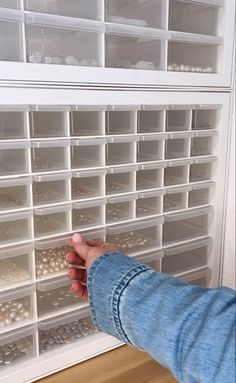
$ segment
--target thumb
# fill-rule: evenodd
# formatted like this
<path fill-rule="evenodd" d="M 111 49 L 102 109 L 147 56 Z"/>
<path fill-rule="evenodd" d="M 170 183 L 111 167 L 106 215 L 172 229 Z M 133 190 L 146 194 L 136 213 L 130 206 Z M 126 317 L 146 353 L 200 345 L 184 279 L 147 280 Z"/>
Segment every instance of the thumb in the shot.
<path fill-rule="evenodd" d="M 88 245 L 84 239 L 80 234 L 77 233 L 73 235 L 71 243 L 76 253 L 85 261 L 86 261 L 89 255 L 90 250 L 91 252 L 91 247 Z"/>

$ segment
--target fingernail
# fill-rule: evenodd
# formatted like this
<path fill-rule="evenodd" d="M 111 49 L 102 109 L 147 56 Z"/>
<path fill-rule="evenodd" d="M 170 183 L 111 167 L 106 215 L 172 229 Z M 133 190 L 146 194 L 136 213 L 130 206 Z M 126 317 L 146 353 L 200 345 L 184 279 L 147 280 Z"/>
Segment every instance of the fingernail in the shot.
<path fill-rule="evenodd" d="M 77 233 L 72 236 L 74 237 L 72 237 L 74 242 L 78 244 L 82 242 L 82 238 L 80 234 Z"/>

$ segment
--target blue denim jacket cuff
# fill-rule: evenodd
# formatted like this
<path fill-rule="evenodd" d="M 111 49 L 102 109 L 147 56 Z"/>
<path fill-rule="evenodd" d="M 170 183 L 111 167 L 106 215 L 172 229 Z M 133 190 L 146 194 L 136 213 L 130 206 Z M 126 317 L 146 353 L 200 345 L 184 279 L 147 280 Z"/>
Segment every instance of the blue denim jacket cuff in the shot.
<path fill-rule="evenodd" d="M 92 265 L 89 271 L 88 280 L 88 288 L 91 314 L 93 322 L 98 329 L 114 336 L 126 343 L 132 344 L 125 333 L 120 318 L 120 300 L 123 293 L 131 280 L 141 273 L 150 269 L 146 266 L 123 254 L 118 252 L 110 252 L 112 253 L 107 253 L 97 259 Z"/>

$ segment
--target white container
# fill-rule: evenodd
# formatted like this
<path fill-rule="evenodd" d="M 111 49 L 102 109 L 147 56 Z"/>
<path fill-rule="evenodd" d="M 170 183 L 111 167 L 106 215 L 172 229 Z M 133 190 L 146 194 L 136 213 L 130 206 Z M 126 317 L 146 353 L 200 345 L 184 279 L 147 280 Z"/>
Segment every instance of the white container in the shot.
<path fill-rule="evenodd" d="M 163 208 L 164 212 L 176 211 L 179 210 L 186 209 L 188 206 L 188 191 L 191 190 L 191 186 L 182 186 L 184 187 L 167 188 L 165 196 L 164 194 L 163 204 Z"/>
<path fill-rule="evenodd" d="M 154 251 L 143 255 L 139 255 L 134 257 L 137 261 L 147 265 L 149 267 L 153 269 L 154 271 L 159 272 L 161 271 L 161 259 L 162 259 L 164 255 L 164 251 L 162 250 L 157 250 L 159 251 Z"/>
<path fill-rule="evenodd" d="M 106 182 L 106 194 L 111 195 L 127 193 L 135 191 L 135 176 L 137 169 L 138 171 L 138 166 L 134 165 L 129 166 L 109 168 L 107 169 Z"/>
<path fill-rule="evenodd" d="M 33 276 L 32 264 L 33 252 L 33 246 L 31 243 L 30 245 L 18 246 L 7 248 L 1 250 L 0 259 L 0 287 L 3 288 L 13 285 L 23 283 L 31 280 Z"/>
<path fill-rule="evenodd" d="M 171 213 L 165 215 L 165 222 L 163 226 L 163 242 L 164 246 L 169 246 L 179 242 L 192 240 L 199 237 L 208 236 L 211 229 L 212 217 L 214 210 L 211 206 L 209 207 L 204 207 L 200 209 L 199 208 L 188 211 L 177 213 Z"/>
<path fill-rule="evenodd" d="M 200 107 L 193 110 L 192 113 L 192 130 L 201 130 L 218 129 L 219 127 L 221 115 L 221 107 L 218 105 L 201 105 Z"/>
<path fill-rule="evenodd" d="M 68 159 L 68 152 L 69 140 L 63 140 L 51 141 L 45 140 L 43 141 L 31 141 L 32 150 L 31 148 L 32 164 L 32 170 L 34 173 L 49 172 L 57 171 L 62 170 L 66 170 L 69 168 Z"/>
<path fill-rule="evenodd" d="M 35 255 L 36 275 L 39 279 L 50 275 L 56 275 L 61 273 L 65 273 L 68 268 L 68 265 L 66 261 L 66 255 L 72 250 L 69 246 L 69 236 L 65 237 L 53 239 L 49 238 L 48 240 L 36 241 L 35 246 Z"/>
<path fill-rule="evenodd" d="M 160 188 L 163 186 L 163 180 L 164 168 L 166 167 L 166 163 L 164 162 L 153 162 L 155 163 L 141 164 L 139 166 L 139 170 L 137 171 L 136 178 L 136 188 L 138 191 L 145 190 Z"/>
<path fill-rule="evenodd" d="M 29 143 L 25 142 L 10 141 L 8 142 L 0 142 L 0 176 L 10 176 L 28 173 L 29 171 L 28 157 L 28 153 Z"/>
<path fill-rule="evenodd" d="M 97 200 L 92 200 L 84 202 L 77 202 L 73 203 L 72 218 L 72 230 L 78 230 L 89 229 L 95 227 L 104 225 L 105 215 L 105 209 L 106 199 L 99 199 Z"/>
<path fill-rule="evenodd" d="M 75 200 L 94 198 L 99 197 L 103 197 L 105 194 L 105 181 L 106 169 L 99 169 L 97 170 L 81 171 L 73 172 L 72 175 L 71 187 L 72 189 L 72 199 Z"/>
<path fill-rule="evenodd" d="M 54 350 L 70 344 L 77 341 L 79 347 L 79 341 L 86 337 L 86 339 L 97 331 L 94 326 L 90 314 L 89 309 L 81 309 L 76 311 L 59 316 L 55 318 L 42 321 L 39 322 L 39 350 L 40 354 L 45 352 Z"/>
<path fill-rule="evenodd" d="M 31 226 L 32 214 L 29 210 L 25 212 L 12 213 L 4 214 L 0 214 L 0 247 L 6 245 L 4 246 L 20 243 L 32 239 L 32 230 Z"/>
<path fill-rule="evenodd" d="M 106 154 L 106 163 L 108 166 L 117 165 L 127 164 L 131 164 L 135 162 L 135 144 L 137 140 L 137 137 L 133 136 L 117 136 L 113 137 L 108 137 L 107 139 Z"/>
<path fill-rule="evenodd" d="M 165 1 L 161 0 L 151 0 L 135 2 L 136 1 L 110 0 L 105 0 L 106 21 L 117 23 L 130 25 L 134 25 L 144 27 L 161 28 L 165 28 Z"/>
<path fill-rule="evenodd" d="M 159 249 L 161 245 L 161 241 L 162 225 L 165 220 L 161 217 L 159 218 L 154 218 L 147 220 L 141 220 L 137 222 L 127 224 L 108 226 L 107 229 L 106 241 L 114 244 L 122 251 L 126 254 L 130 255 L 134 255 Z"/>
<path fill-rule="evenodd" d="M 77 296 L 74 296 L 70 289 L 72 281 L 70 280 L 68 276 L 60 276 L 49 280 L 41 281 L 37 283 L 37 300 L 38 316 L 41 317 L 45 315 L 50 313 L 50 314 L 67 309 L 68 307 L 79 306 L 83 303 Z"/>
<path fill-rule="evenodd" d="M 177 133 L 169 133 L 169 134 L 165 142 L 165 159 L 173 159 L 188 158 L 190 153 L 190 139 L 192 135 L 193 137 L 193 132 L 180 133 L 176 132 Z"/>
<path fill-rule="evenodd" d="M 164 170 L 164 186 L 172 186 L 184 184 L 188 183 L 189 179 L 189 171 L 190 165 L 192 162 L 192 160 L 188 159 L 184 160 L 182 160 L 167 162 L 167 166 Z"/>
<path fill-rule="evenodd" d="M 108 197 L 107 199 L 106 212 L 106 223 L 108 224 L 117 223 L 121 221 L 133 220 L 135 217 L 135 201 L 138 197 L 138 195 L 136 194 L 128 194 L 128 195 L 116 197 Z"/>
<path fill-rule="evenodd" d="M 70 200 L 69 189 L 69 181 L 71 177 L 71 172 L 61 173 L 45 175 L 33 175 L 33 200 L 34 206 L 52 204 L 69 201 Z"/>
<path fill-rule="evenodd" d="M 51 14 L 65 16 L 82 18 L 89 19 L 95 19 L 93 20 L 101 19 L 101 0 L 89 0 L 89 2 L 86 0 L 52 0 L 45 2 L 38 0 L 24 0 L 26 10 Z"/>
<path fill-rule="evenodd" d="M 9 61 L 14 62 L 23 61 L 22 36 L 22 24 L 24 20 L 24 13 L 18 10 L 10 9 L 5 8 L 5 0 L 2 9 L 0 4 L 0 61 Z"/>
<path fill-rule="evenodd" d="M 71 141 L 71 168 L 76 169 L 90 168 L 103 167 L 105 164 L 105 148 L 106 140 L 103 138 L 94 138 L 93 140 L 89 139 L 79 139 Z"/>
<path fill-rule="evenodd" d="M 182 281 L 191 285 L 195 285 L 205 287 L 210 287 L 211 273 L 211 272 L 210 268 L 207 267 L 201 270 L 185 274 L 178 276 L 178 279 L 182 280 Z"/>
<path fill-rule="evenodd" d="M 30 132 L 31 138 L 44 138 L 63 137 L 67 136 L 67 116 L 66 112 L 69 107 L 49 106 L 38 106 L 34 108 L 32 106 L 29 114 L 30 126 Z"/>
<path fill-rule="evenodd" d="M 26 113 L 27 107 L 23 106 L 0 106 L 0 140 L 9 139 L 23 139 L 27 138 L 26 117 Z"/>
<path fill-rule="evenodd" d="M 60 205 L 52 207 L 40 208 L 36 208 L 34 211 L 34 234 L 38 239 L 38 237 L 54 235 L 58 235 L 69 231 L 69 213 L 71 210 L 71 205 L 69 204 L 67 205 Z"/>
<path fill-rule="evenodd" d="M 138 106 L 120 106 L 110 105 L 112 106 L 108 106 L 108 110 L 106 113 L 106 133 L 107 135 L 124 134 L 132 134 L 136 133 L 137 117 L 137 112 Z"/>
<path fill-rule="evenodd" d="M 205 205 L 211 203 L 214 194 L 215 188 L 215 183 L 213 182 L 203 182 L 205 183 L 200 183 L 192 186 L 191 190 L 189 192 L 189 199 L 188 205 L 190 208 Z"/>
<path fill-rule="evenodd" d="M 163 194 L 164 196 L 165 192 L 163 189 L 159 190 L 148 192 L 138 193 L 138 198 L 136 202 L 136 218 L 142 218 L 155 215 L 162 214 L 163 198 Z"/>
<path fill-rule="evenodd" d="M 77 136 L 75 137 L 86 136 L 101 136 L 104 131 L 104 111 L 105 107 L 101 106 L 95 106 L 77 106 L 76 109 L 71 112 L 70 117 L 70 128 L 71 136 Z"/>
<path fill-rule="evenodd" d="M 193 163 L 190 167 L 190 182 L 199 182 L 203 181 L 212 180 L 214 177 L 216 169 L 217 163 L 217 157 L 207 157 L 205 158 L 199 158 L 193 159 Z"/>
<path fill-rule="evenodd" d="M 170 247 L 163 250 L 165 255 L 162 261 L 162 272 L 165 273 L 174 275 L 183 273 L 187 271 L 193 270 L 207 265 L 210 254 L 212 247 L 212 241 L 209 237 L 205 239 L 196 241 L 185 244 L 178 246 Z"/>
<path fill-rule="evenodd" d="M 216 149 L 217 132 L 215 131 L 203 131 L 199 132 L 196 132 L 196 136 L 191 140 L 191 151 L 190 155 L 193 157 L 198 156 L 203 156 L 212 155 L 215 153 Z"/>
<path fill-rule="evenodd" d="M 105 58 L 105 63 L 106 67 L 119 68 L 128 68 L 146 70 L 161 70 L 165 68 L 166 48 L 167 40 L 169 37 L 169 32 L 156 29 L 132 26 L 119 24 L 107 23 L 106 25 L 105 48 L 106 57 Z"/>
<path fill-rule="evenodd" d="M 31 193 L 30 186 L 32 183 L 32 177 L 21 177 L 17 178 L 13 178 L 0 180 L 0 209 L 2 213 L 4 211 L 20 209 L 30 207 L 31 203 L 30 194 Z"/>
<path fill-rule="evenodd" d="M 190 110 L 191 106 L 183 106 L 181 105 L 180 107 L 174 106 L 169 108 L 166 113 L 166 132 L 185 131 L 189 131 L 191 126 L 191 119 L 192 115 Z"/>
<path fill-rule="evenodd" d="M 141 136 L 139 137 L 139 141 L 137 144 L 137 161 L 140 162 L 145 162 L 163 160 L 164 158 L 164 140 L 166 136 L 161 134 L 155 134 L 151 135 L 147 135 Z"/>
<path fill-rule="evenodd" d="M 32 325 L 23 328 L 23 329 L 14 330 L 1 335 L 0 339 L 1 359 L 1 371 L 9 368 L 17 366 L 20 367 L 21 362 L 29 361 L 28 363 L 32 362 L 34 357 L 36 356 L 36 325 Z"/>
<path fill-rule="evenodd" d="M 141 111 L 138 111 L 138 125 L 137 129 L 138 133 L 153 133 L 162 132 L 164 129 L 164 122 L 165 116 L 164 111 L 166 107 L 161 105 L 156 106 L 152 105 L 143 105 Z"/>
<path fill-rule="evenodd" d="M 97 21 L 92 21 L 61 16 L 56 16 L 48 14 L 38 13 L 26 13 L 26 39 L 27 61 L 33 63 L 39 63 L 59 65 L 82 66 L 92 66 L 94 67 L 101 66 L 102 59 L 101 54 L 101 36 L 104 29 L 103 24 Z"/>
<path fill-rule="evenodd" d="M 35 289 L 33 285 L 31 286 L 18 289 L 13 289 L 5 291 L 0 293 L 0 302 L 1 306 L 0 315 L 0 323 L 1 325 L 0 332 L 6 328 L 15 326 L 33 319 L 35 313 L 33 297 Z"/>

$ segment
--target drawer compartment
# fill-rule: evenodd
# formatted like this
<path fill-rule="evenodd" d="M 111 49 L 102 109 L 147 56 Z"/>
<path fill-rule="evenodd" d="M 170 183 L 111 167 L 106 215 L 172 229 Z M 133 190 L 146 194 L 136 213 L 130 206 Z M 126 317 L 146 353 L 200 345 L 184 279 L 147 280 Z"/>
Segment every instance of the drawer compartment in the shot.
<path fill-rule="evenodd" d="M 211 157 L 213 158 L 205 159 L 194 159 L 194 161 L 190 168 L 190 182 L 197 182 L 210 180 L 214 178 L 214 174 L 216 169 L 216 162 L 217 158 L 215 157 Z"/>
<path fill-rule="evenodd" d="M 148 106 L 144 105 L 146 106 L 142 106 L 142 110 L 138 112 L 138 130 L 137 128 L 138 133 L 151 133 L 162 132 L 164 129 L 164 110 L 159 110 L 159 108 L 154 106 Z M 160 109 L 162 108 L 160 105 Z"/>
<path fill-rule="evenodd" d="M 172 138 L 168 138 L 165 142 L 165 159 L 173 159 L 184 158 L 189 157 L 190 144 L 190 140 L 187 138 L 178 138 L 178 136 L 176 136 Z"/>
<path fill-rule="evenodd" d="M 0 106 L 0 140 L 9 139 L 23 139 L 27 138 L 26 120 L 26 116 L 25 112 L 27 108 L 23 106 L 9 106 L 3 107 L 5 106 Z"/>
<path fill-rule="evenodd" d="M 207 267 L 202 270 L 197 271 L 178 276 L 178 279 L 182 280 L 182 281 L 191 285 L 195 285 L 205 287 L 210 287 L 211 273 L 211 272 L 210 268 Z"/>
<path fill-rule="evenodd" d="M 108 197 L 107 201 L 106 210 L 106 223 L 109 224 L 115 223 L 121 221 L 125 221 L 134 219 L 135 215 L 135 201 L 137 198 L 137 194 L 132 194 L 128 195 L 119 197 Z"/>
<path fill-rule="evenodd" d="M 32 212 L 22 212 L 18 213 L 2 214 L 0 216 L 0 247 L 3 245 L 8 245 L 15 244 L 19 242 L 30 240 L 32 237 L 31 223 L 32 217 Z"/>
<path fill-rule="evenodd" d="M 29 172 L 28 155 L 29 142 L 19 142 L 13 141 L 15 142 L 4 142 L 0 143 L 0 176 L 10 176 L 15 175 L 24 174 Z"/>
<path fill-rule="evenodd" d="M 31 145 L 32 147 L 32 171 L 37 173 L 40 172 L 50 172 L 62 170 L 65 170 L 69 168 L 68 159 L 68 151 L 69 141 L 63 141 L 59 140 L 57 141 L 32 141 Z"/>
<path fill-rule="evenodd" d="M 105 114 L 103 106 L 77 106 L 76 111 L 72 111 L 70 117 L 70 126 L 71 136 L 83 137 L 84 136 L 99 136 L 103 134 L 104 124 L 104 114 Z"/>
<path fill-rule="evenodd" d="M 72 191 L 72 199 L 75 200 L 86 199 L 90 198 L 101 197 L 105 195 L 105 180 L 106 170 L 104 169 L 99 170 L 83 171 L 73 172 L 72 179 L 72 185 L 71 183 Z"/>
<path fill-rule="evenodd" d="M 135 141 L 138 139 L 134 137 L 130 137 L 126 136 L 128 137 L 111 137 L 107 138 L 106 157 L 106 164 L 110 166 L 113 165 L 117 165 L 133 163 L 135 162 Z"/>
<path fill-rule="evenodd" d="M 208 132 L 209 136 L 201 136 L 193 138 L 192 137 L 191 144 L 191 156 L 195 157 L 196 156 L 203 156 L 210 155 L 214 154 L 214 153 L 216 146 L 216 137 L 210 136 L 210 132 L 209 134 Z M 206 132 L 202 132 L 200 133 L 204 133 Z"/>
<path fill-rule="evenodd" d="M 103 225 L 105 220 L 105 205 L 106 201 L 103 199 L 99 199 L 101 200 L 95 200 L 83 202 L 78 202 L 73 204 L 72 217 L 72 229 L 75 230 L 79 230 Z"/>
<path fill-rule="evenodd" d="M 123 106 L 116 107 L 118 106 L 113 106 L 108 109 L 111 109 L 106 112 L 106 134 L 110 135 L 121 134 L 134 134 L 136 131 L 136 125 L 137 121 L 136 112 L 133 106 L 127 107 L 129 106 L 121 107 Z"/>
<path fill-rule="evenodd" d="M 165 163 L 155 163 L 151 164 L 147 164 L 139 165 L 139 170 L 137 171 L 136 180 L 136 188 L 138 191 L 152 189 L 159 188 L 163 186 L 163 175 L 164 171 Z"/>
<path fill-rule="evenodd" d="M 201 109 L 197 109 L 192 111 L 192 130 L 203 130 L 214 129 L 218 129 L 220 121 L 221 114 L 220 107 L 216 106 L 212 106 L 208 105 L 210 106 L 202 107 Z"/>
<path fill-rule="evenodd" d="M 135 258 L 137 261 L 147 265 L 149 267 L 153 269 L 154 271 L 159 272 L 160 272 L 161 268 L 161 259 L 162 259 L 164 254 L 163 250 L 158 250 L 160 251 L 154 251 L 143 255 L 135 256 Z"/>
<path fill-rule="evenodd" d="M 146 136 L 141 136 L 139 141 L 137 144 L 137 161 L 140 162 L 156 161 L 161 160 L 164 158 L 164 142 L 163 140 L 164 136 L 160 135 L 144 135 Z"/>
<path fill-rule="evenodd" d="M 69 213 L 71 209 L 71 205 L 61 205 L 59 206 L 43 208 L 36 208 L 34 211 L 34 232 L 36 237 L 55 235 L 69 231 Z"/>
<path fill-rule="evenodd" d="M 185 209 L 188 207 L 188 191 L 189 191 L 191 187 L 186 186 L 186 187 L 175 188 L 171 188 L 167 189 L 165 196 L 164 194 L 163 208 L 164 212 L 168 212 L 173 211 Z"/>
<path fill-rule="evenodd" d="M 207 265 L 210 253 L 212 246 L 212 241 L 209 237 L 208 239 L 201 240 L 178 246 L 170 247 L 165 249 L 164 252 L 165 256 L 162 260 L 162 272 L 169 274 L 178 274 L 201 267 Z"/>
<path fill-rule="evenodd" d="M 23 61 L 22 33 L 21 28 L 22 28 L 22 24 L 24 20 L 24 16 L 22 12 L 17 10 L 9 9 L 5 9 L 6 1 L 4 1 L 3 7 L 0 11 L 0 61 L 9 61 L 14 62 Z M 9 3 L 9 1 L 6 2 Z M 1 2 L 0 5 L 1 8 Z"/>
<path fill-rule="evenodd" d="M 168 163 L 168 165 L 164 170 L 164 186 L 171 186 L 185 184 L 189 181 L 189 166 L 192 162 L 187 160 L 185 161 L 180 161 L 172 162 Z"/>
<path fill-rule="evenodd" d="M 39 322 L 39 344 L 40 354 L 44 353 L 44 352 L 53 350 L 57 348 L 65 346 L 77 341 L 77 342 L 85 337 L 87 338 L 93 334 L 97 331 L 94 326 L 91 319 L 90 314 L 88 309 L 83 309 L 59 316 L 53 319 L 46 320 Z"/>
<path fill-rule="evenodd" d="M 31 177 L 23 177 L 21 178 L 0 180 L 0 210 L 3 211 L 19 209 L 28 207 L 31 205 L 30 194 L 30 186 L 32 182 Z"/>
<path fill-rule="evenodd" d="M 96 139 L 96 138 L 92 140 L 88 139 L 84 139 L 72 140 L 71 155 L 71 165 L 73 169 L 90 168 L 97 167 L 101 167 L 105 165 L 105 146 L 106 140 L 101 138 L 102 139 Z"/>
<path fill-rule="evenodd" d="M 136 202 L 136 218 L 143 218 L 148 216 L 157 215 L 162 213 L 162 203 L 164 192 L 165 194 L 164 190 L 160 190 L 158 191 L 146 192 L 138 194 L 138 198 Z"/>
<path fill-rule="evenodd" d="M 49 107 L 37 107 L 37 111 L 31 111 L 29 115 L 30 123 L 30 132 L 31 138 L 42 138 L 65 137 L 67 134 L 67 117 L 66 110 L 59 107 L 53 107 L 47 106 Z"/>
<path fill-rule="evenodd" d="M 189 193 L 189 207 L 195 207 L 208 204 L 211 203 L 213 196 L 215 188 L 213 187 L 215 186 L 214 182 L 208 182 L 204 183 L 193 185 L 192 189 Z"/>
<path fill-rule="evenodd" d="M 183 131 L 189 131 L 191 126 L 191 111 L 189 110 L 173 109 L 166 111 L 166 131 L 168 132 Z"/>
<path fill-rule="evenodd" d="M 106 194 L 110 195 L 113 194 L 127 193 L 135 190 L 135 173 L 138 168 L 134 164 L 134 166 L 111 168 L 110 167 L 107 171 L 106 182 Z"/>
<path fill-rule="evenodd" d="M 213 211 L 213 207 L 207 207 L 205 208 L 197 209 L 185 212 L 168 214 L 165 217 L 165 222 L 163 228 L 163 238 L 164 246 L 170 245 L 176 242 L 191 240 L 195 238 L 209 235 L 212 217 Z"/>
<path fill-rule="evenodd" d="M 62 202 L 66 202 L 69 198 L 69 180 L 71 177 L 71 173 L 69 172 L 67 173 L 62 173 L 46 175 L 37 175 L 33 176 L 33 197 L 34 205 L 42 205 L 53 204 Z"/>

